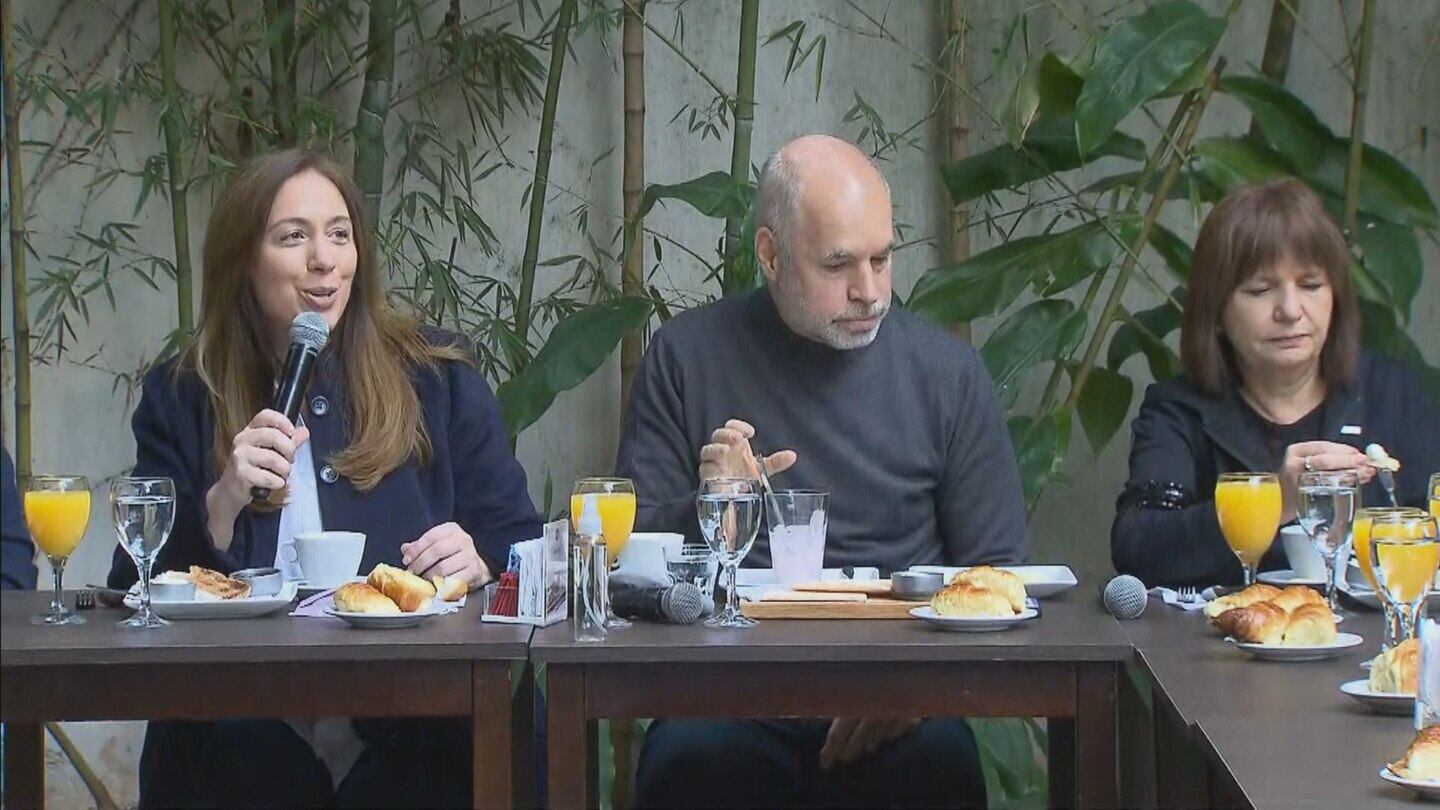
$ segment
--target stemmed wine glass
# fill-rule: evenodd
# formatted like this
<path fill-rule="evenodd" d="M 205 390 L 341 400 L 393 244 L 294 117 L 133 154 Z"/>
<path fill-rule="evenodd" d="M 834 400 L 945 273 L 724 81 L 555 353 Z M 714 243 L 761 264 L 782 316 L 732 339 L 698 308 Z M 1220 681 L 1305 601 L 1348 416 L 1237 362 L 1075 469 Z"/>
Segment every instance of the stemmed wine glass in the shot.
<path fill-rule="evenodd" d="M 1331 611 L 1339 618 L 1344 615 L 1336 599 L 1336 569 L 1340 566 L 1339 555 L 1349 537 L 1355 510 L 1359 484 L 1357 474 L 1352 471 L 1317 471 L 1301 473 L 1298 484 L 1297 518 L 1299 523 L 1323 558 L 1326 569 L 1326 598 Z"/>
<path fill-rule="evenodd" d="M 150 587 L 152 568 L 158 553 L 167 540 L 173 526 L 175 507 L 175 492 L 173 480 L 166 478 L 121 477 L 113 482 L 110 489 L 111 509 L 119 542 L 135 563 L 139 577 L 139 607 L 134 615 L 117 623 L 124 627 L 144 629 L 167 626 L 170 622 L 152 613 Z"/>
<path fill-rule="evenodd" d="M 740 562 L 749 552 L 756 538 L 762 516 L 761 493 L 759 480 L 746 478 L 714 478 L 701 483 L 697 500 L 697 511 L 701 530 L 709 547 L 719 557 L 726 579 L 726 603 L 724 609 L 704 622 L 707 627 L 744 628 L 753 627 L 757 623 L 741 613 L 738 606 L 737 571 Z"/>
<path fill-rule="evenodd" d="M 1397 643 L 1414 637 L 1425 602 L 1433 586 L 1436 573 L 1440 566 L 1440 540 L 1437 536 L 1437 525 L 1435 517 L 1418 511 L 1375 517 L 1370 529 L 1370 542 L 1367 550 L 1380 594 L 1399 616 Z"/>
<path fill-rule="evenodd" d="M 1278 527 L 1281 510 L 1281 495 L 1278 479 L 1274 473 L 1234 472 L 1220 474 L 1215 491 L 1215 504 L 1221 531 L 1229 546 L 1239 559 L 1244 571 L 1243 585 L 1247 588 L 1255 583 L 1258 564 L 1273 542 Z"/>
<path fill-rule="evenodd" d="M 47 612 L 32 617 L 32 624 L 58 626 L 84 624 L 84 618 L 66 608 L 61 597 L 64 566 L 83 538 L 89 521 L 91 502 L 90 486 L 85 476 L 69 475 L 35 475 L 25 484 L 24 510 L 27 526 L 36 545 L 48 558 L 53 571 L 54 597 Z"/>

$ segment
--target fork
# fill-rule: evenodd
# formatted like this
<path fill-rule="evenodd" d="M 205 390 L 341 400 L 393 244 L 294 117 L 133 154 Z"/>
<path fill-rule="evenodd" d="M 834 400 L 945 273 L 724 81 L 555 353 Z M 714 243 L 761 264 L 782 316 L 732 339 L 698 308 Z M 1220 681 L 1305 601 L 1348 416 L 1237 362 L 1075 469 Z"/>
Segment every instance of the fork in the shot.
<path fill-rule="evenodd" d="M 77 592 L 76 599 L 76 610 L 88 610 L 96 608 L 96 593 L 92 590 L 84 589 Z"/>
<path fill-rule="evenodd" d="M 1198 601 L 1198 594 L 1194 586 L 1182 586 L 1178 592 L 1178 601 L 1185 604 L 1192 604 Z"/>

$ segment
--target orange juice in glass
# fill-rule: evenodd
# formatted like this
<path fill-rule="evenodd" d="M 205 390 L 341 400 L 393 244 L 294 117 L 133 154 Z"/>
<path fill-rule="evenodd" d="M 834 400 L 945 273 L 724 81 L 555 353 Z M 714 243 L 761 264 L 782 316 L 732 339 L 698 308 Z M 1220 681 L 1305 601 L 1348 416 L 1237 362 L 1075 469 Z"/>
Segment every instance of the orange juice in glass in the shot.
<path fill-rule="evenodd" d="M 1440 566 L 1440 541 L 1437 537 L 1435 517 L 1416 510 L 1412 512 L 1378 516 L 1372 520 L 1367 551 L 1383 598 L 1399 616 L 1397 642 L 1414 636 L 1421 609 L 1434 584 L 1436 573 Z"/>
<path fill-rule="evenodd" d="M 1215 493 L 1215 505 L 1221 530 L 1229 546 L 1241 561 L 1244 572 L 1244 585 L 1248 587 L 1255 582 L 1256 569 L 1261 559 L 1273 542 L 1279 523 L 1281 508 L 1281 494 L 1277 477 L 1272 473 L 1222 473 L 1217 482 Z"/>
<path fill-rule="evenodd" d="M 56 626 L 85 623 L 83 618 L 65 608 L 62 599 L 64 566 L 82 540 L 89 521 L 91 499 L 88 481 L 82 476 L 33 476 L 26 484 L 23 502 L 27 526 L 36 545 L 48 557 L 53 570 L 55 594 L 48 611 L 32 618 L 32 623 Z"/>
<path fill-rule="evenodd" d="M 1430 514 L 1438 520 L 1440 520 L 1440 471 L 1430 476 L 1428 487 L 1428 502 Z"/>
<path fill-rule="evenodd" d="M 1365 507 L 1356 511 L 1352 527 L 1353 549 L 1358 564 L 1365 579 L 1372 590 L 1379 590 L 1372 565 L 1372 558 L 1370 552 L 1371 528 L 1375 519 L 1390 515 L 1421 514 L 1420 510 L 1410 507 Z"/>

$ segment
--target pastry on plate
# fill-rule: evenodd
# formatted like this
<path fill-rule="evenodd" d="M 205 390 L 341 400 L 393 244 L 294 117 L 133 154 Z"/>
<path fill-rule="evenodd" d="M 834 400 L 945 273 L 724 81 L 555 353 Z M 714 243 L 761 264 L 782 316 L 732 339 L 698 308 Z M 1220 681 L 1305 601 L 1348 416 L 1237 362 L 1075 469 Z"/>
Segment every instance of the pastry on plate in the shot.
<path fill-rule="evenodd" d="M 1304 604 L 1289 613 L 1286 628 L 1281 644 L 1287 646 L 1310 646 L 1334 644 L 1338 636 L 1334 614 L 1324 602 Z"/>
<path fill-rule="evenodd" d="M 343 612 L 388 615 L 393 615 L 401 613 L 399 606 L 393 601 L 368 583 L 352 582 L 342 586 L 335 591 L 333 598 L 336 611 Z"/>
<path fill-rule="evenodd" d="M 1400 760 L 1389 765 L 1389 769 L 1396 775 L 1404 779 L 1434 781 L 1440 781 L 1440 726 L 1429 726 L 1418 733 Z"/>
<path fill-rule="evenodd" d="M 1299 585 L 1293 585 L 1285 588 L 1277 595 L 1270 599 L 1266 600 L 1277 605 L 1290 612 L 1305 604 L 1326 604 L 1323 596 L 1316 590 L 1307 586 Z"/>
<path fill-rule="evenodd" d="M 1009 598 L 1002 593 L 972 583 L 955 582 L 938 591 L 931 600 L 931 607 L 939 616 L 981 618 L 982 617 L 1008 617 L 1016 615 L 1019 611 L 1015 610 Z"/>
<path fill-rule="evenodd" d="M 436 594 L 435 585 L 408 571 L 381 563 L 376 565 L 367 579 L 367 583 L 395 602 L 403 612 L 414 613 L 429 605 Z"/>
<path fill-rule="evenodd" d="M 1006 598 L 1014 614 L 1019 614 L 1025 609 L 1026 591 L 1023 583 L 1020 578 L 1011 572 L 982 564 L 957 573 L 951 580 L 952 585 L 957 583 L 974 585 L 1000 594 Z"/>
<path fill-rule="evenodd" d="M 221 600 L 242 599 L 248 597 L 252 591 L 249 583 L 227 576 L 217 571 L 199 566 L 192 565 L 189 569 L 188 579 L 195 585 L 197 600 L 210 599 Z"/>
<path fill-rule="evenodd" d="M 1280 589 L 1264 583 L 1256 583 L 1240 591 L 1210 601 L 1203 610 L 1204 614 L 1209 618 L 1213 619 L 1231 609 L 1244 607 L 1272 599 L 1281 593 Z"/>
<path fill-rule="evenodd" d="M 1214 619 L 1215 626 L 1223 633 L 1241 642 L 1278 645 L 1282 642 L 1289 619 L 1289 614 L 1282 608 L 1270 602 L 1259 602 L 1243 607 L 1234 608 L 1221 614 Z"/>
<path fill-rule="evenodd" d="M 435 575 L 431 577 L 431 582 L 436 591 L 436 597 L 445 602 L 458 602 L 468 591 L 468 587 L 462 578 L 455 576 Z"/>
<path fill-rule="evenodd" d="M 1369 689 L 1374 692 L 1400 693 L 1412 695 L 1417 693 L 1419 657 L 1419 643 L 1417 639 L 1411 638 L 1390 649 L 1383 652 L 1370 662 Z"/>

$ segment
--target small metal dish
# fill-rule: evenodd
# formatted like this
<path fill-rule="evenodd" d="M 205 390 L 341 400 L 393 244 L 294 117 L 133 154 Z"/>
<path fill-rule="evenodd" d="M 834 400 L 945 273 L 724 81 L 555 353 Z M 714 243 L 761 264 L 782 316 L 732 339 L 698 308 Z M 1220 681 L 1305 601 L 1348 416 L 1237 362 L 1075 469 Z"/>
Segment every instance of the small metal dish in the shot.
<path fill-rule="evenodd" d="M 190 601 L 195 598 L 195 587 L 193 583 L 188 581 L 174 581 L 159 580 L 151 582 L 150 591 L 152 601 L 161 602 Z"/>
<path fill-rule="evenodd" d="M 272 567 L 244 569 L 232 573 L 232 578 L 249 583 L 251 587 L 251 597 L 267 597 L 279 594 L 284 584 L 284 575 L 279 569 Z"/>
<path fill-rule="evenodd" d="M 892 574 L 891 579 L 891 590 L 894 597 L 900 599 L 916 601 L 928 601 L 944 586 L 944 577 L 938 573 L 906 571 Z"/>

